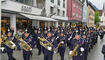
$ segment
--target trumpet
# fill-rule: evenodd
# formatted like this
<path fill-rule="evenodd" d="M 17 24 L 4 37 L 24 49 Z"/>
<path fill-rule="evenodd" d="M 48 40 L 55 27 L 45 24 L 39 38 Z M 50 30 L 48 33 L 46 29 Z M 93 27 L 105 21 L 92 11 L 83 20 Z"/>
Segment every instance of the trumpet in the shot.
<path fill-rule="evenodd" d="M 69 58 L 72 58 L 73 56 L 77 56 L 78 52 L 77 54 L 77 50 L 79 46 L 78 43 L 73 50 L 71 54 L 69 54 Z"/>

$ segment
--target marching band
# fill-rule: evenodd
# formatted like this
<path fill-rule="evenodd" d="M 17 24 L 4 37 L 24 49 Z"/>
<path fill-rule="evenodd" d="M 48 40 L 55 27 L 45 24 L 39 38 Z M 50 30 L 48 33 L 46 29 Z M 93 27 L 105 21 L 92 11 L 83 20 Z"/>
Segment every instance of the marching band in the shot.
<path fill-rule="evenodd" d="M 32 54 L 33 48 L 37 48 L 38 50 L 38 55 L 40 55 L 42 51 L 44 56 L 44 58 L 42 59 L 47 60 L 53 60 L 53 55 L 56 53 L 58 53 L 61 59 L 62 60 L 64 60 L 66 48 L 70 49 L 69 50 L 68 54 L 70 55 L 68 57 L 73 59 L 74 60 L 87 60 L 88 52 L 90 52 L 91 48 L 92 50 L 93 48 L 96 44 L 98 39 L 98 34 L 100 37 L 100 39 L 103 39 L 104 35 L 104 31 L 100 28 L 98 31 L 95 27 L 79 27 L 77 26 L 73 27 L 75 26 L 65 27 L 66 28 L 59 26 L 58 28 L 52 27 L 48 28 L 44 28 L 43 30 L 40 28 L 36 28 L 32 29 L 35 31 L 32 33 L 31 34 L 31 30 L 27 28 L 28 29 L 24 29 L 23 33 L 21 28 L 16 34 L 18 35 L 13 35 L 14 33 L 13 28 L 8 28 L 6 32 L 5 31 L 5 35 L 2 31 L 2 42 L 1 46 L 6 48 L 1 52 L 7 51 L 6 52 L 8 56 L 8 60 L 16 60 L 13 56 L 13 51 L 17 49 L 16 48 L 22 50 L 23 52 L 23 59 L 26 60 L 30 60 L 30 57 L 33 56 L 33 52 Z M 7 41 L 12 41 L 9 43 L 5 41 Z M 12 48 L 13 46 L 14 48 Z M 56 50 L 57 48 L 57 52 Z"/>

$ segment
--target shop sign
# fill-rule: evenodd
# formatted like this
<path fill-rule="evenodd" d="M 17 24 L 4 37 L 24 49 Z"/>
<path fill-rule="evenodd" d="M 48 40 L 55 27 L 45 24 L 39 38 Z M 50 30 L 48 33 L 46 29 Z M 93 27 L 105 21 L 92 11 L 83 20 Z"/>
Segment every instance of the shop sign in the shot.
<path fill-rule="evenodd" d="M 28 13 L 32 12 L 32 7 L 26 6 L 22 6 L 21 9 L 22 12 L 30 12 Z"/>

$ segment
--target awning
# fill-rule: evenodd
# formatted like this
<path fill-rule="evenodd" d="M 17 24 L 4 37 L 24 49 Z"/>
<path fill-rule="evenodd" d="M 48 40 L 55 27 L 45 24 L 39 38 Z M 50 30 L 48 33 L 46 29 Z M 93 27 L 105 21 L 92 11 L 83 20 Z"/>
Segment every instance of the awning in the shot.
<path fill-rule="evenodd" d="M 39 16 L 32 15 L 24 14 L 20 13 L 21 15 L 33 20 L 37 20 L 44 21 L 58 21 L 56 20 L 51 18 Z"/>

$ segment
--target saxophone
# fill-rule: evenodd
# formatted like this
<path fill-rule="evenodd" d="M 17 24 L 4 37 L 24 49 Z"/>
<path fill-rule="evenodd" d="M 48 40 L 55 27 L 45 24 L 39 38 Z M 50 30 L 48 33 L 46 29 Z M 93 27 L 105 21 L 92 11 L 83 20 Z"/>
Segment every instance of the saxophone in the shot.
<path fill-rule="evenodd" d="M 72 58 L 73 56 L 77 56 L 77 50 L 79 46 L 78 44 L 77 44 L 70 55 L 69 54 L 69 58 Z"/>
<path fill-rule="evenodd" d="M 40 44 L 45 48 L 50 51 L 51 51 L 53 50 L 49 50 L 48 47 L 52 47 L 54 45 L 52 44 L 43 37 L 41 38 L 40 39 Z"/>

